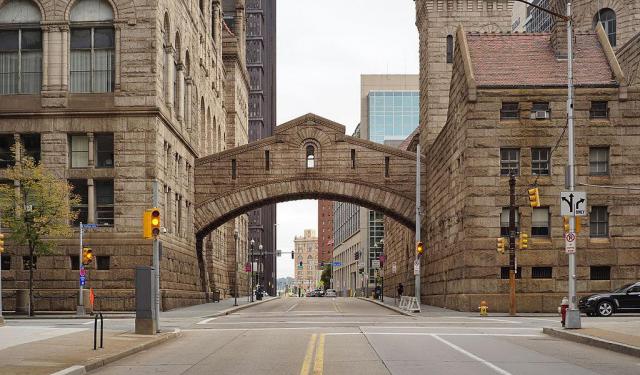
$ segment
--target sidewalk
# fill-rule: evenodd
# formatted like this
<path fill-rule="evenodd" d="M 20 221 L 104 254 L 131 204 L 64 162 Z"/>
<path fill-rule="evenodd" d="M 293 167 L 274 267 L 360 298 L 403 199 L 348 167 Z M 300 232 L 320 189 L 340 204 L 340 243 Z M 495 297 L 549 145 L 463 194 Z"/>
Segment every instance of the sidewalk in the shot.
<path fill-rule="evenodd" d="M 636 317 L 627 317 L 619 317 L 623 320 L 606 320 L 612 318 L 591 318 L 583 319 L 582 324 L 582 329 L 574 330 L 570 330 L 559 328 L 544 328 L 543 332 L 549 335 L 580 343 L 598 347 L 614 351 L 621 353 L 640 357 L 640 320 Z"/>

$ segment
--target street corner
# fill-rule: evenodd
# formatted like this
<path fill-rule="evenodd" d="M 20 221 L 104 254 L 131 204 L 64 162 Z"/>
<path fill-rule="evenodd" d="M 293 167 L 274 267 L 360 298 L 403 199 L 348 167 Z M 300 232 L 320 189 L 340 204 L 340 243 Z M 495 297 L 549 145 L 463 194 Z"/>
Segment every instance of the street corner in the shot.
<path fill-rule="evenodd" d="M 596 328 L 568 329 L 545 327 L 543 333 L 551 336 L 578 343 L 608 350 L 640 358 L 640 335 L 636 335 L 626 334 L 612 330 Z"/>

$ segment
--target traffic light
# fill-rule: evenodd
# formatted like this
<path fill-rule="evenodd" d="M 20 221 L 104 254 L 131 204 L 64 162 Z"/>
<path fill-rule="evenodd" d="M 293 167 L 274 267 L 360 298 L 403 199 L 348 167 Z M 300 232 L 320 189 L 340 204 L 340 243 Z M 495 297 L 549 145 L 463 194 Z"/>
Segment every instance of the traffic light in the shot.
<path fill-rule="evenodd" d="M 0 233 L 0 253 L 3 253 L 4 251 L 4 234 Z"/>
<path fill-rule="evenodd" d="M 291 259 L 295 259 L 295 254 L 293 250 L 291 253 Z"/>
<path fill-rule="evenodd" d="M 529 198 L 530 202 L 530 206 L 533 208 L 540 207 L 540 203 L 539 190 L 536 186 L 535 188 L 532 188 L 528 189 Z"/>
<path fill-rule="evenodd" d="M 420 256 L 423 254 L 424 250 L 424 246 L 423 242 L 419 241 L 416 246 L 416 253 L 419 257 Z"/>
<path fill-rule="evenodd" d="M 570 229 L 569 218 L 569 216 L 563 216 L 563 229 L 564 233 L 569 233 Z M 575 232 L 578 233 L 581 231 L 581 217 L 577 216 L 576 218 L 575 216 Z"/>
<path fill-rule="evenodd" d="M 524 233 L 520 233 L 519 247 L 522 251 L 523 250 L 528 248 L 528 234 Z"/>
<path fill-rule="evenodd" d="M 145 210 L 143 218 L 143 238 L 148 239 L 152 239 L 160 234 L 160 212 L 158 208 L 154 208 Z"/>
<path fill-rule="evenodd" d="M 355 260 L 359 260 L 360 254 L 360 253 L 358 250 L 356 253 L 355 251 L 354 258 Z"/>
<path fill-rule="evenodd" d="M 505 253 L 505 240 L 503 237 L 499 237 L 498 239 L 497 237 L 497 252 L 503 254 Z"/>
<path fill-rule="evenodd" d="M 87 247 L 84 247 L 82 251 L 82 263 L 83 265 L 87 265 L 91 263 L 93 261 L 94 255 L 93 257 L 92 249 Z"/>

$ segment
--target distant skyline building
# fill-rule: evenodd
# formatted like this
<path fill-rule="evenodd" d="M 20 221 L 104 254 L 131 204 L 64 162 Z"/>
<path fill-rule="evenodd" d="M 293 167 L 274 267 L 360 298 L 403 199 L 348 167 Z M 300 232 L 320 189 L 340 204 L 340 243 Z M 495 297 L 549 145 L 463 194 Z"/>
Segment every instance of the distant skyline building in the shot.
<path fill-rule="evenodd" d="M 315 289 L 318 285 L 321 271 L 319 266 L 318 255 L 318 238 L 315 231 L 311 229 L 305 229 L 303 236 L 295 236 L 294 240 L 295 272 L 295 285 L 303 292 Z"/>
<path fill-rule="evenodd" d="M 397 147 L 419 126 L 419 75 L 361 75 L 361 120 L 354 135 L 378 143 Z M 342 263 L 341 267 L 334 268 L 334 287 L 345 296 L 349 289 L 362 289 L 373 286 L 375 279 L 375 272 L 371 267 L 371 262 L 382 254 L 383 249 L 379 242 L 384 238 L 384 214 L 348 203 L 336 202 L 334 206 L 334 259 Z M 368 284 L 358 275 L 369 274 Z M 359 253 L 359 259 L 355 260 L 355 253 Z"/>

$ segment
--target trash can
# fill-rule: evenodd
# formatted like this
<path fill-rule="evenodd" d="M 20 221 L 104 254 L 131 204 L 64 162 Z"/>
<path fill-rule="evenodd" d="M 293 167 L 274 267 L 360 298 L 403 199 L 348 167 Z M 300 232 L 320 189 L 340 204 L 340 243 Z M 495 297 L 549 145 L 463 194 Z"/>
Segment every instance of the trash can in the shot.
<path fill-rule="evenodd" d="M 262 300 L 262 292 L 260 290 L 256 290 L 255 292 L 256 300 Z"/>
<path fill-rule="evenodd" d="M 220 291 L 218 290 L 214 290 L 212 293 L 212 299 L 214 303 L 216 302 L 220 302 Z"/>

